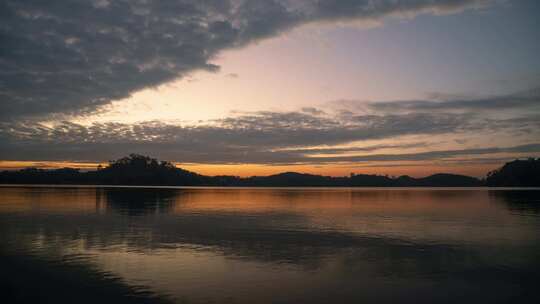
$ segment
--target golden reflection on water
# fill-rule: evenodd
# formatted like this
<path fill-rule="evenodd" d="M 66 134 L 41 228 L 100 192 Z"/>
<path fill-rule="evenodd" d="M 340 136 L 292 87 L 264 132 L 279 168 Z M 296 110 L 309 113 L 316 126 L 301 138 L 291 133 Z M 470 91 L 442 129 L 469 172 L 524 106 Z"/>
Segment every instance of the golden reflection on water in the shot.
<path fill-rule="evenodd" d="M 232 189 L 222 188 L 160 189 L 84 188 L 60 187 L 48 188 L 37 187 L 33 188 L 2 188 L 0 194 L 0 212 L 5 213 L 13 212 L 58 214 L 77 213 L 81 214 L 127 212 L 146 214 L 151 213 L 160 213 L 170 215 L 195 214 L 250 215 L 254 216 L 277 213 L 298 215 L 308 220 L 308 229 L 335 229 L 358 233 L 381 235 L 403 236 L 414 239 L 419 238 L 467 239 L 474 238 L 478 241 L 488 241 L 492 235 L 498 239 L 504 236 L 490 234 L 489 228 L 509 226 L 501 232 L 511 241 L 532 237 L 520 230 L 515 231 L 516 235 L 507 235 L 513 233 L 512 224 L 521 219 L 511 215 L 505 207 L 504 199 L 485 190 L 376 189 L 318 189 L 254 188 Z M 475 224 L 470 227 L 467 223 Z"/>
<path fill-rule="evenodd" d="M 539 192 L 431 189 L 383 189 L 187 188 L 179 189 L 72 187 L 1 187 L 0 192 L 0 227 L 5 250 L 21 255 L 31 254 L 46 259 L 58 259 L 66 263 L 82 262 L 120 278 L 126 284 L 145 287 L 154 292 L 168 296 L 176 301 L 258 303 L 307 301 L 324 303 L 332 300 L 323 296 L 340 296 L 344 303 L 380 298 L 376 291 L 391 288 L 392 294 L 407 297 L 414 296 L 413 291 L 424 291 L 430 300 L 437 300 L 440 294 L 430 294 L 432 280 L 451 280 L 446 292 L 459 290 L 476 295 L 474 289 L 459 284 L 483 284 L 462 274 L 479 269 L 511 269 L 515 272 L 538 268 Z M 512 290 L 517 287 L 506 282 L 504 276 L 499 282 L 501 290 Z M 384 296 L 381 301 L 391 301 L 395 298 Z M 487 271 L 482 280 L 490 279 Z"/>

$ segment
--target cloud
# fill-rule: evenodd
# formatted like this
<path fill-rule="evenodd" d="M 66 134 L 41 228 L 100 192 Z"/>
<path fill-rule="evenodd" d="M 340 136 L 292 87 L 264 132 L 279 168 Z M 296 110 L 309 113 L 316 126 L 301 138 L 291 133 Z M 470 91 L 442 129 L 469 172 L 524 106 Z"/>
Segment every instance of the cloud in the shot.
<path fill-rule="evenodd" d="M 322 115 L 326 114 L 323 110 L 313 107 L 304 107 L 300 109 L 302 112 L 314 115 Z"/>
<path fill-rule="evenodd" d="M 508 111 L 524 113 L 540 112 L 540 87 L 527 91 L 504 95 L 480 97 L 458 96 L 460 97 L 442 94 L 431 94 L 431 99 L 414 100 L 376 101 L 338 100 L 329 103 L 332 107 L 342 111 L 344 116 L 350 115 L 354 112 L 375 113 L 379 114 L 390 113 L 432 113 L 436 112 L 457 113 L 469 113 L 481 111 L 486 114 L 495 112 Z"/>
<path fill-rule="evenodd" d="M 7 0 L 0 3 L 0 102 L 0 122 L 24 118 L 42 118 L 50 115 L 87 113 L 114 100 L 124 98 L 141 89 L 156 86 L 187 75 L 194 70 L 216 71 L 220 68 L 210 62 L 222 50 L 241 47 L 252 42 L 279 34 L 306 23 L 380 19 L 386 16 L 413 16 L 420 13 L 441 14 L 491 4 L 486 0 L 344 1 L 328 0 L 168 0 L 130 1 L 126 0 L 88 1 L 31 1 Z"/>
<path fill-rule="evenodd" d="M 235 116 L 200 123 L 196 125 L 176 125 L 153 121 L 133 124 L 113 123 L 94 123 L 90 125 L 83 125 L 70 122 L 63 122 L 50 126 L 28 121 L 0 123 L 0 160 L 47 160 L 104 161 L 131 153 L 141 153 L 173 161 L 191 163 L 248 163 L 271 164 L 309 163 L 313 164 L 347 162 L 437 160 L 469 155 L 485 155 L 501 153 L 539 153 L 540 147 L 536 142 L 540 123 L 536 113 L 508 118 L 489 118 L 473 112 L 459 113 L 434 112 L 430 113 L 371 114 L 350 111 L 345 116 L 343 112 L 331 113 L 313 107 L 295 112 L 280 112 L 264 111 L 249 113 L 239 113 Z M 494 131 L 497 138 L 504 138 L 515 146 L 507 148 L 471 148 L 417 152 L 432 149 L 447 135 L 457 139 L 473 134 L 483 134 L 487 136 Z M 398 144 L 358 145 L 361 141 L 405 139 Z M 380 154 L 383 149 L 394 149 L 402 152 L 398 154 Z M 420 136 L 424 141 L 410 142 L 405 136 Z M 402 153 L 408 149 L 415 149 L 415 153 Z M 335 147 L 339 145 L 348 145 L 352 147 Z"/>
<path fill-rule="evenodd" d="M 237 73 L 229 73 L 225 75 L 226 77 L 235 79 L 240 77 L 239 76 Z"/>
<path fill-rule="evenodd" d="M 322 161 L 327 162 L 360 162 L 383 161 L 412 161 L 435 160 L 446 158 L 452 158 L 458 156 L 469 156 L 502 153 L 536 153 L 540 152 L 540 143 L 535 143 L 533 144 L 521 145 L 509 147 L 494 147 L 471 149 L 449 150 L 432 151 L 416 153 L 392 154 L 380 154 L 359 156 L 339 157 L 327 157 L 321 158 Z"/>
<path fill-rule="evenodd" d="M 306 155 L 327 154 L 342 154 L 358 152 L 371 152 L 384 149 L 402 149 L 417 148 L 422 147 L 424 148 L 429 146 L 429 144 L 425 142 L 412 142 L 414 143 L 394 144 L 384 144 L 374 145 L 359 147 L 353 147 L 331 148 L 316 148 L 300 149 L 296 148 L 283 151 L 288 151 L 292 152 Z"/>
<path fill-rule="evenodd" d="M 76 157 L 84 159 L 106 160 L 102 158 L 137 151 L 143 153 L 160 154 L 174 160 L 188 162 L 239 162 L 243 161 L 259 162 L 264 160 L 289 161 L 291 157 L 302 153 L 291 151 L 271 152 L 278 149 L 323 145 L 336 145 L 360 140 L 379 139 L 414 134 L 439 134 L 458 131 L 465 123 L 464 119 L 454 115 L 441 115 L 409 114 L 398 116 L 355 116 L 345 121 L 336 117 L 300 112 L 256 112 L 214 121 L 195 126 L 181 126 L 155 122 L 138 123 L 133 125 L 118 123 L 95 123 L 89 126 L 66 122 L 49 127 L 31 122 L 0 125 L 0 159 L 72 159 Z"/>

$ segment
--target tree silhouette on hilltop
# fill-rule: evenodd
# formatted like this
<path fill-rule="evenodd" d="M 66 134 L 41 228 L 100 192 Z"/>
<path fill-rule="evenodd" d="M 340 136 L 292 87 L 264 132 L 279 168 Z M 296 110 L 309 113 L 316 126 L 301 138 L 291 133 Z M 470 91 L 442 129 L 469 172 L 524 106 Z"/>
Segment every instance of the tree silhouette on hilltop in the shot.
<path fill-rule="evenodd" d="M 506 186 L 508 187 L 517 186 L 527 187 L 540 186 L 540 158 L 536 159 L 534 158 L 530 158 L 526 160 L 515 160 L 505 164 L 504 166 L 496 170 L 489 172 L 486 179 L 487 186 L 493 186 L 497 187 Z"/>

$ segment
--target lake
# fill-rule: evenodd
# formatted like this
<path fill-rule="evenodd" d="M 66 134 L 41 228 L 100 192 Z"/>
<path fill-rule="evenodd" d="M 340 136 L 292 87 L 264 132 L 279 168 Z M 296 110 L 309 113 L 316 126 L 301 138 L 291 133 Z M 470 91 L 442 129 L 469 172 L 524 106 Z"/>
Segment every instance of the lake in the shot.
<path fill-rule="evenodd" d="M 532 190 L 444 189 L 210 188 L 36 187 L 4 186 L 0 188 L 0 258 L 2 295 L 9 302 L 93 303 L 98 302 L 135 303 L 459 303 L 539 303 L 540 261 L 540 191 Z"/>

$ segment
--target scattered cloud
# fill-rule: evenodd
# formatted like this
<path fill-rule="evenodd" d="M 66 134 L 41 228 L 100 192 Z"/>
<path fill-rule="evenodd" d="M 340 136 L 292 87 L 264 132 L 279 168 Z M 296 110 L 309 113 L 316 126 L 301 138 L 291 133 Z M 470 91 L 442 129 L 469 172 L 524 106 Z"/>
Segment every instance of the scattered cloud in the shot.
<path fill-rule="evenodd" d="M 321 0 L 180 0 L 144 1 L 112 0 L 78 1 L 29 1 L 7 0 L 0 3 L 0 95 L 0 121 L 46 117 L 90 113 L 112 101 L 128 97 L 133 92 L 165 83 L 177 78 L 185 77 L 195 70 L 218 71 L 219 67 L 212 63 L 212 59 L 222 50 L 241 47 L 258 40 L 274 36 L 306 23 L 364 20 L 374 20 L 389 16 L 410 17 L 421 13 L 444 14 L 488 5 L 494 1 L 482 0 L 351 1 Z"/>
<path fill-rule="evenodd" d="M 201 122 L 195 125 L 177 125 L 154 121 L 133 124 L 115 123 L 96 123 L 84 125 L 66 121 L 50 125 L 26 121 L 0 123 L 0 160 L 53 160 L 102 161 L 134 152 L 147 154 L 177 162 L 196 163 L 247 163 L 272 164 L 309 163 L 313 164 L 346 162 L 439 160 L 462 156 L 510 153 L 528 153 L 534 155 L 540 152 L 539 140 L 540 118 L 534 110 L 509 117 L 485 116 L 474 107 L 459 106 L 465 111 L 423 111 L 419 108 L 409 111 L 392 113 L 378 110 L 368 113 L 354 110 L 331 111 L 326 109 L 306 108 L 290 112 L 261 111 L 257 112 L 238 112 L 233 116 L 216 120 Z M 508 148 L 483 147 L 473 146 L 469 139 L 470 134 L 483 135 L 489 138 L 506 139 Z M 446 138 L 461 145 L 461 149 L 446 149 L 439 147 L 439 143 Z M 384 143 L 367 145 L 361 143 L 386 140 Z M 415 136 L 422 141 L 410 141 L 409 136 Z M 382 154 L 389 151 L 398 150 L 399 154 Z M 449 105 L 440 109 L 450 109 Z"/>
<path fill-rule="evenodd" d="M 386 112 L 390 111 L 395 112 L 423 112 L 446 111 L 473 111 L 477 110 L 488 111 L 514 110 L 521 111 L 528 111 L 532 109 L 540 110 L 540 87 L 535 89 L 525 92 L 501 96 L 495 96 L 480 98 L 471 98 L 465 97 L 436 100 L 410 100 L 378 102 L 370 102 L 365 105 L 372 110 L 377 111 Z"/>
<path fill-rule="evenodd" d="M 438 160 L 444 158 L 452 158 L 458 156 L 470 156 L 503 153 L 536 153 L 540 152 L 540 143 L 531 144 L 508 147 L 494 147 L 471 149 L 449 150 L 445 150 L 414 153 L 390 154 L 380 154 L 359 156 L 341 157 L 326 157 L 322 159 L 327 162 L 335 162 L 339 161 L 348 162 L 360 162 L 383 161 L 411 161 L 434 160 Z"/>
<path fill-rule="evenodd" d="M 239 76 L 239 75 L 235 73 L 229 73 L 225 75 L 226 77 L 235 79 L 240 77 Z"/>
<path fill-rule="evenodd" d="M 373 101 L 342 99 L 329 102 L 327 106 L 341 112 L 344 117 L 349 116 L 359 112 L 364 113 L 374 113 L 378 114 L 393 113 L 433 113 L 437 112 L 446 113 L 481 113 L 485 115 L 496 113 L 498 117 L 502 112 L 509 112 L 521 114 L 540 112 L 540 85 L 534 89 L 526 91 L 503 95 L 478 97 L 449 95 L 440 93 L 433 93 L 429 94 L 428 99 L 410 100 Z"/>

